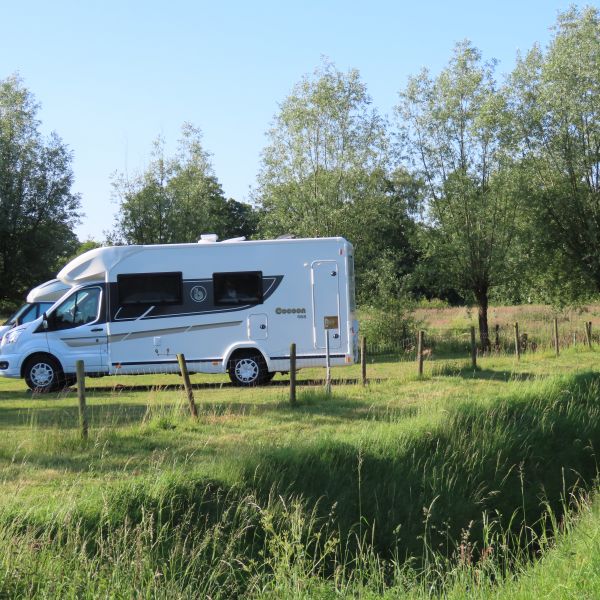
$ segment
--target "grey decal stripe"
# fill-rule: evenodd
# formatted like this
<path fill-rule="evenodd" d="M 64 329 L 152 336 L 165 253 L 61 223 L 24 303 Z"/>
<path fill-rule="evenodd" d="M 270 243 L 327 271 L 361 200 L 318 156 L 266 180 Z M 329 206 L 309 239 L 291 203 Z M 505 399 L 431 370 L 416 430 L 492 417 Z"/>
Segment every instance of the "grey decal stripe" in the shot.
<path fill-rule="evenodd" d="M 237 321 L 223 322 L 177 327 L 150 330 L 138 332 L 131 332 L 120 334 L 113 334 L 107 337 L 111 343 L 127 340 L 141 339 L 161 335 L 166 335 L 190 332 L 204 330 L 238 326 L 242 324 L 241 320 Z"/>
<path fill-rule="evenodd" d="M 316 358 L 322 359 L 326 358 L 326 354 L 306 354 L 304 355 L 297 355 L 296 359 L 304 359 L 302 360 L 311 359 L 318 359 Z M 287 356 L 271 356 L 269 360 L 289 360 L 290 356 L 286 355 Z M 330 354 L 330 358 L 345 358 L 346 354 Z"/>
<path fill-rule="evenodd" d="M 105 343 L 106 337 L 105 333 L 100 335 L 83 337 L 71 338 L 60 338 L 67 346 L 72 347 L 84 347 L 92 345 L 100 345 Z"/>
<path fill-rule="evenodd" d="M 188 316 L 205 315 L 214 314 L 214 315 L 227 312 L 235 312 L 248 309 L 259 305 L 248 304 L 244 305 L 240 305 L 233 308 L 216 309 L 208 311 L 198 312 L 190 312 L 149 316 L 144 316 L 143 320 L 145 321 L 153 319 L 159 319 L 181 317 Z M 133 320 L 143 319 L 140 317 L 139 317 Z M 121 319 L 118 321 L 123 321 L 126 319 Z"/>
<path fill-rule="evenodd" d="M 175 359 L 168 359 L 170 360 L 148 361 L 122 362 L 114 362 L 110 364 L 115 367 L 125 366 L 148 365 L 176 364 L 179 362 Z M 191 363 L 222 362 L 222 358 L 191 359 L 186 359 L 186 364 Z"/>

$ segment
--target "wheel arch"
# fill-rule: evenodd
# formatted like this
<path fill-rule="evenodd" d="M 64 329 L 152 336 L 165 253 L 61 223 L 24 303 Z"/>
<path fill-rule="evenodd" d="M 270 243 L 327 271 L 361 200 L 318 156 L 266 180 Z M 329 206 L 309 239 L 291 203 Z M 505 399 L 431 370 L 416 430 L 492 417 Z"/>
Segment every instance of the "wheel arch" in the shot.
<path fill-rule="evenodd" d="M 29 362 L 35 358 L 43 358 L 48 357 L 56 361 L 63 372 L 64 372 L 63 364 L 56 356 L 49 352 L 37 351 L 33 352 L 24 358 L 21 364 L 20 371 L 20 377 L 23 378 L 25 377 L 25 369 Z"/>
<path fill-rule="evenodd" d="M 262 348 L 256 344 L 250 343 L 241 343 L 230 346 L 225 353 L 223 359 L 223 369 L 226 371 L 231 360 L 236 357 L 239 356 L 254 354 L 259 353 L 265 362 L 269 371 L 272 371 L 272 365 L 270 359 L 263 348 Z"/>

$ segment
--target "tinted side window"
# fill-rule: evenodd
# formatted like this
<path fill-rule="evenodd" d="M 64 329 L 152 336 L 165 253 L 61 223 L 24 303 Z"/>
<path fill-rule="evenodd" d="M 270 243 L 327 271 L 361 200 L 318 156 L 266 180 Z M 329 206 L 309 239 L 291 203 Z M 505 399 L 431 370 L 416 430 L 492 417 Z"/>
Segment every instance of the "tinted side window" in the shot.
<path fill-rule="evenodd" d="M 98 288 L 89 288 L 77 292 L 68 297 L 65 301 L 61 303 L 53 313 L 52 322 L 52 329 L 58 330 L 77 327 L 84 324 L 94 322 L 98 317 L 101 290 Z"/>
<path fill-rule="evenodd" d="M 348 269 L 349 291 L 350 296 L 349 301 L 350 307 L 349 305 L 350 311 L 354 312 L 356 310 L 355 287 L 355 281 L 354 260 L 352 255 L 348 255 Z"/>
<path fill-rule="evenodd" d="M 168 273 L 129 274 L 117 276 L 118 298 L 120 306 L 147 304 L 147 305 L 182 304 L 182 272 Z"/>
<path fill-rule="evenodd" d="M 220 306 L 224 306 L 254 304 L 260 304 L 263 300 L 263 293 L 262 272 L 258 271 L 247 271 L 245 272 L 213 273 L 213 278 L 214 300 L 215 305 Z"/>

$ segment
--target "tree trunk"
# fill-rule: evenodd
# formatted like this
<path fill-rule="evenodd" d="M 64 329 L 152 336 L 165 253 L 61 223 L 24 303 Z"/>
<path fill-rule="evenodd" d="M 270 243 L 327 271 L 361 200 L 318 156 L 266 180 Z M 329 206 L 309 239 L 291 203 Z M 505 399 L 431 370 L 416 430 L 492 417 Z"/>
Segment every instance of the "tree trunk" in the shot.
<path fill-rule="evenodd" d="M 483 352 L 488 352 L 491 348 L 489 336 L 488 317 L 488 296 L 487 290 L 478 294 L 477 293 L 478 313 L 478 317 L 480 341 L 481 348 Z"/>

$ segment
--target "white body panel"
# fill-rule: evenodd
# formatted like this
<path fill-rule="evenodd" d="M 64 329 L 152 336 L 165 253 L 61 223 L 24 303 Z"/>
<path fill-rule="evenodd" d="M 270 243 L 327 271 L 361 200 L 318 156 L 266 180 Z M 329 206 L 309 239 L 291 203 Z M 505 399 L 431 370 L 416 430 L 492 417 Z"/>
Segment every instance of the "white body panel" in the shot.
<path fill-rule="evenodd" d="M 63 282 L 58 279 L 53 279 L 42 284 L 34 288 L 28 293 L 27 300 L 28 303 L 44 302 L 55 302 L 65 295 L 66 292 L 70 290 L 72 286 Z"/>
<path fill-rule="evenodd" d="M 292 342 L 297 344 L 298 368 L 325 365 L 324 316 L 337 317 L 338 328 L 329 331 L 332 365 L 353 364 L 357 354 L 357 324 L 354 316 L 352 246 L 342 238 L 289 240 L 217 242 L 147 246 L 114 247 L 94 249 L 75 259 L 58 274 L 58 278 L 73 289 L 50 311 L 56 313 L 75 294 L 96 287 L 101 288 L 101 300 L 96 318 L 66 329 L 45 328 L 41 319 L 22 327 L 16 343 L 2 344 L 0 351 L 0 375 L 19 378 L 24 361 L 35 352 L 48 352 L 58 359 L 65 373 L 74 373 L 76 359 L 84 359 L 87 372 L 99 374 L 159 372 L 178 372 L 176 354 L 184 353 L 190 372 L 226 372 L 229 358 L 236 349 L 256 349 L 263 355 L 269 371 L 289 371 L 289 349 Z M 159 305 L 146 304 L 121 305 L 119 277 L 170 274 L 181 273 L 182 293 L 178 303 Z M 216 285 L 213 274 L 235 274 L 262 272 L 263 301 L 233 306 L 219 304 L 216 299 Z"/>

